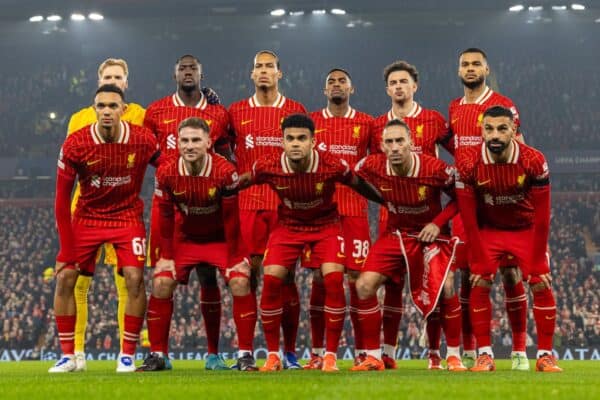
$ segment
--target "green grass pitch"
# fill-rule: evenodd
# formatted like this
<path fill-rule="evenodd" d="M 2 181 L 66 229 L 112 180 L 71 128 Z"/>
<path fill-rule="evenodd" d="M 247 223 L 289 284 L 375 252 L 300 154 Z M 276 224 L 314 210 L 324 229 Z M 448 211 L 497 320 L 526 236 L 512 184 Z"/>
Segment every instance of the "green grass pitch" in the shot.
<path fill-rule="evenodd" d="M 341 372 L 328 374 L 317 371 L 284 371 L 277 373 L 242 373 L 235 371 L 204 371 L 203 362 L 195 361 L 173 361 L 174 370 L 156 373 L 115 374 L 115 361 L 88 361 L 88 372 L 51 375 L 46 372 L 53 362 L 16 362 L 0 363 L 0 399 L 67 399 L 82 400 L 101 399 L 116 400 L 191 399 L 195 400 L 214 399 L 301 399 L 305 400 L 322 399 L 426 399 L 462 399 L 543 400 L 566 399 L 585 400 L 600 399 L 600 362 L 590 361 L 560 361 L 565 372 L 558 374 L 546 374 L 531 372 L 514 372 L 510 370 L 510 362 L 506 360 L 497 361 L 497 371 L 493 373 L 450 373 L 446 371 L 426 371 L 426 360 L 399 361 L 399 369 L 394 371 L 353 373 L 347 370 L 352 366 L 350 361 L 338 362 Z"/>

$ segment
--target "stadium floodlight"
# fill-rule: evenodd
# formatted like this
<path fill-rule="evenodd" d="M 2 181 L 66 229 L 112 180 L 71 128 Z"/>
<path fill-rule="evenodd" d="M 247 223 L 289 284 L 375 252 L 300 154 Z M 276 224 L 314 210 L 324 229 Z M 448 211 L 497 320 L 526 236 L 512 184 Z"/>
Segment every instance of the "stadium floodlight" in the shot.
<path fill-rule="evenodd" d="M 48 21 L 54 22 L 63 20 L 61 19 L 63 18 L 59 15 L 54 14 L 54 15 L 47 16 L 46 19 Z"/>
<path fill-rule="evenodd" d="M 29 18 L 29 21 L 32 22 L 40 22 L 44 20 L 44 17 L 40 15 L 36 15 Z"/>
<path fill-rule="evenodd" d="M 586 9 L 585 5 L 581 4 L 580 4 L 575 3 L 571 4 L 571 9 L 579 11 L 584 10 Z"/>
<path fill-rule="evenodd" d="M 354 28 L 355 27 L 355 23 L 351 22 L 350 22 L 346 24 L 346 27 L 350 28 Z"/>
<path fill-rule="evenodd" d="M 595 23 L 600 23 L 600 18 L 597 18 L 595 21 Z"/>
<path fill-rule="evenodd" d="M 278 29 L 279 27 L 279 25 L 277 24 L 272 24 L 270 27 L 270 29 Z"/>
<path fill-rule="evenodd" d="M 562 11 L 567 10 L 567 6 L 565 5 L 554 5 L 553 7 L 552 5 L 552 10 L 557 11 Z"/>
<path fill-rule="evenodd" d="M 541 6 L 529 6 L 528 9 L 530 11 L 541 11 L 543 10 L 543 6 L 539 5 Z"/>
<path fill-rule="evenodd" d="M 50 112 L 48 115 L 51 120 L 52 120 L 56 119 L 57 115 L 55 112 Z"/>
<path fill-rule="evenodd" d="M 296 24 L 294 23 L 287 23 L 287 26 L 290 28 L 295 28 L 296 26 Z"/>
<path fill-rule="evenodd" d="M 332 9 L 331 10 L 331 14 L 338 15 L 345 15 L 346 13 L 346 11 L 344 9 L 334 8 Z"/>
<path fill-rule="evenodd" d="M 88 16 L 89 19 L 95 21 L 100 21 L 104 19 L 104 16 L 101 14 L 94 12 L 92 14 L 91 12 Z"/>
<path fill-rule="evenodd" d="M 286 11 L 283 9 L 275 9 L 271 11 L 270 10 L 270 15 L 273 16 L 282 16 L 286 14 Z"/>
<path fill-rule="evenodd" d="M 314 9 L 313 11 L 312 9 L 312 14 L 315 15 L 322 15 L 326 14 L 326 10 L 322 9 Z"/>
<path fill-rule="evenodd" d="M 71 13 L 70 19 L 74 21 L 83 21 L 87 18 L 82 14 L 78 13 L 73 13 L 72 15 Z"/>
<path fill-rule="evenodd" d="M 305 12 L 301 10 L 297 10 L 299 11 L 290 11 L 289 14 L 291 16 L 300 16 L 304 15 Z"/>
<path fill-rule="evenodd" d="M 509 6 L 509 11 L 512 12 L 519 12 L 523 10 L 524 10 L 525 7 L 523 5 L 519 4 L 518 5 L 514 5 L 510 7 Z"/>

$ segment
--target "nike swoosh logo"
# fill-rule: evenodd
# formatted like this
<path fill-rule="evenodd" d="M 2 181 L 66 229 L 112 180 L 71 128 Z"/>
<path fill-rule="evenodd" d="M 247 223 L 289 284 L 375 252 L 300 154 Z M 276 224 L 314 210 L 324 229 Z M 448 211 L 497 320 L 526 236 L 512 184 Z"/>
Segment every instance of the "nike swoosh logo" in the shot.
<path fill-rule="evenodd" d="M 147 322 L 148 321 L 160 320 L 162 318 L 158 317 L 156 318 L 147 318 Z"/>
<path fill-rule="evenodd" d="M 451 124 L 453 125 L 461 118 L 454 118 L 456 119 L 452 119 Z"/>
<path fill-rule="evenodd" d="M 394 190 L 390 187 L 380 187 L 380 190 L 383 191 L 391 191 Z"/>
<path fill-rule="evenodd" d="M 137 257 L 138 261 L 144 261 L 145 259 L 145 257 L 141 256 L 139 256 Z"/>
<path fill-rule="evenodd" d="M 328 129 L 324 128 L 326 129 L 318 129 L 314 131 L 314 133 L 318 133 L 326 131 Z"/>
<path fill-rule="evenodd" d="M 174 197 L 175 196 L 178 196 L 184 194 L 186 191 L 185 190 L 181 192 L 173 192 Z"/>
<path fill-rule="evenodd" d="M 485 185 L 490 182 L 491 182 L 491 179 L 487 179 L 489 180 L 481 181 L 477 181 L 477 186 L 481 186 Z"/>
<path fill-rule="evenodd" d="M 163 123 L 165 124 L 169 124 L 174 122 L 178 120 L 176 119 L 167 119 L 163 120 Z"/>
<path fill-rule="evenodd" d="M 487 310 L 487 307 L 483 307 L 485 308 L 474 308 L 473 311 L 476 312 L 481 312 Z"/>
<path fill-rule="evenodd" d="M 339 252 L 337 253 L 337 257 L 341 258 L 345 258 L 345 255 Z"/>
<path fill-rule="evenodd" d="M 272 320 L 263 320 L 262 323 L 264 325 L 269 324 L 275 322 Z"/>
<path fill-rule="evenodd" d="M 279 190 L 284 190 L 290 188 L 290 186 L 276 186 L 276 189 Z"/>
<path fill-rule="evenodd" d="M 328 320 L 332 323 L 342 321 L 344 320 L 344 318 L 340 318 L 336 319 L 331 318 Z"/>
<path fill-rule="evenodd" d="M 240 315 L 241 318 L 245 318 L 247 317 L 255 314 L 255 312 L 251 312 L 247 313 L 244 313 Z"/>
<path fill-rule="evenodd" d="M 356 258 L 355 261 L 356 264 L 359 264 L 364 263 L 365 259 L 363 258 Z"/>
<path fill-rule="evenodd" d="M 522 307 L 517 307 L 513 308 L 509 308 L 509 311 L 516 311 L 522 309 Z"/>
<path fill-rule="evenodd" d="M 243 126 L 252 122 L 254 120 L 245 120 L 241 121 L 241 126 Z"/>
<path fill-rule="evenodd" d="M 457 318 L 461 316 L 461 314 L 457 314 L 455 315 L 445 316 L 445 319 L 450 319 Z"/>
<path fill-rule="evenodd" d="M 91 166 L 96 164 L 102 161 L 100 160 L 95 160 L 93 161 L 87 161 L 86 164 L 87 166 Z"/>
<path fill-rule="evenodd" d="M 546 316 L 544 317 L 548 320 L 552 320 L 555 319 L 555 316 Z"/>

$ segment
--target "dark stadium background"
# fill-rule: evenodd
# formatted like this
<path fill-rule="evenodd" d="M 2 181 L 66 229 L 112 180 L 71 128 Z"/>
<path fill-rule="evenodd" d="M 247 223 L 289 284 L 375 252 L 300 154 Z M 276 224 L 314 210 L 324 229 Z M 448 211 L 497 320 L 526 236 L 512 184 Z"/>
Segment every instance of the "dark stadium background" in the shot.
<path fill-rule="evenodd" d="M 564 1 L 523 1 L 524 11 L 507 11 L 519 1 L 454 0 L 450 1 L 268 1 L 114 0 L 0 1 L 0 53 L 2 57 L 0 80 L 0 306 L 0 360 L 54 358 L 59 350 L 52 309 L 53 281 L 44 271 L 52 266 L 57 247 L 52 207 L 56 159 L 70 114 L 90 104 L 96 81 L 96 66 L 107 57 L 125 57 L 130 67 L 128 100 L 145 105 L 174 91 L 173 66 L 177 56 L 191 52 L 203 62 L 205 85 L 216 90 L 225 106 L 253 93 L 249 73 L 255 51 L 269 48 L 279 54 L 284 75 L 280 90 L 314 110 L 325 105 L 322 89 L 326 71 L 335 66 L 349 69 L 357 91 L 350 103 L 358 109 L 378 116 L 390 108 L 381 73 L 383 66 L 400 58 L 417 65 L 422 78 L 416 100 L 447 115 L 448 101 L 463 94 L 456 73 L 458 52 L 466 47 L 479 46 L 488 52 L 492 73 L 489 85 L 513 99 L 519 108 L 525 140 L 546 153 L 553 177 L 552 264 L 558 308 L 555 347 L 560 358 L 600 359 L 600 323 L 598 282 L 600 277 L 600 85 L 600 1 L 581 1 L 586 10 L 575 10 Z M 118 350 L 115 292 L 110 269 L 99 268 L 91 291 L 87 351 L 95 357 L 114 358 Z M 170 344 L 176 358 L 198 357 L 205 353 L 205 336 L 200 317 L 197 280 L 178 290 Z M 401 328 L 399 353 L 403 358 L 423 355 L 422 323 L 413 306 L 407 302 Z M 501 294 L 496 285 L 493 333 L 498 355 L 510 352 L 511 339 Z M 236 347 L 230 297 L 225 295 L 222 328 L 222 351 L 229 352 Z M 298 342 L 298 353 L 303 356 L 309 343 L 308 316 L 303 311 Z M 74 11 L 103 13 L 103 21 L 71 21 L 68 16 Z M 300 272 L 297 279 L 304 305 L 310 292 L 310 277 Z M 30 16 L 60 14 L 62 22 L 29 22 Z M 268 14 L 274 8 L 285 8 L 286 16 L 275 17 Z M 536 332 L 530 315 L 529 328 L 530 343 L 535 342 Z M 352 344 L 347 323 L 342 350 Z M 345 8 L 346 15 L 332 15 L 330 8 Z M 312 15 L 312 9 L 327 9 L 326 15 Z M 263 347 L 263 340 L 257 328 L 256 346 Z M 551 10 L 553 5 L 567 4 L 567 10 Z M 289 16 L 289 11 L 305 11 L 303 16 Z M 528 6 L 544 6 L 542 11 L 529 11 Z M 149 183 L 144 192 L 147 199 L 151 191 Z"/>

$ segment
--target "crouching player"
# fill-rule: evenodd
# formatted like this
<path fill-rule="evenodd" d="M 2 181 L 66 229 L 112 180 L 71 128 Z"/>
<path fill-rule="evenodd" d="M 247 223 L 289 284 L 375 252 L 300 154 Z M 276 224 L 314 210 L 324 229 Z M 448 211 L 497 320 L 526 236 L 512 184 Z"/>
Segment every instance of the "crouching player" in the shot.
<path fill-rule="evenodd" d="M 389 279 L 397 283 L 404 282 L 404 274 L 408 274 L 411 295 L 416 306 L 426 317 L 434 310 L 450 267 L 458 241 L 454 239 L 439 239 L 440 234 L 448 234 L 448 220 L 458 212 L 456 204 L 453 200 L 442 210 L 441 197 L 442 191 L 454 198 L 454 168 L 433 157 L 411 151 L 412 142 L 409 128 L 404 121 L 395 119 L 387 122 L 382 135 L 382 149 L 384 154 L 374 154 L 363 159 L 355 167 L 356 174 L 379 190 L 389 212 L 389 220 L 385 231 L 370 250 L 357 283 L 359 325 L 366 349 L 367 356 L 364 361 L 352 368 L 353 371 L 385 370 L 385 366 L 382 360 L 380 337 L 382 318 L 379 302 L 376 295 L 378 288 Z M 460 359 L 459 343 L 451 345 L 454 351 L 447 356 L 448 370 L 454 372 L 467 371 Z M 460 310 L 456 310 L 454 318 L 460 318 Z"/>
<path fill-rule="evenodd" d="M 456 185 L 460 211 L 471 248 L 471 290 L 469 299 L 471 320 L 479 354 L 472 371 L 480 372 L 495 371 L 495 364 L 491 344 L 490 331 L 492 308 L 490 297 L 491 286 L 501 260 L 508 255 L 512 256 L 520 267 L 524 278 L 528 280 L 533 296 L 533 312 L 538 335 L 538 348 L 536 370 L 542 372 L 562 372 L 552 353 L 552 344 L 556 315 L 556 304 L 552 291 L 547 246 L 550 223 L 550 191 L 548 167 L 544 157 L 539 151 L 517 141 L 514 115 L 510 109 L 500 106 L 494 106 L 484 111 L 482 123 L 483 143 L 479 146 L 466 149 L 464 155 L 458 162 L 457 167 L 459 174 Z"/>
<path fill-rule="evenodd" d="M 238 331 L 239 351 L 238 366 L 241 371 L 256 370 L 253 354 L 253 336 L 257 318 L 255 297 L 250 293 L 249 276 L 250 271 L 240 237 L 238 199 L 238 176 L 234 166 L 224 158 L 209 151 L 211 144 L 208 124 L 200 118 L 192 117 L 181 121 L 178 130 L 178 147 L 180 155 L 159 168 L 156 178 L 157 184 L 155 193 L 160 202 L 161 257 L 156 264 L 147 316 L 151 353 L 137 371 L 156 371 L 169 369 L 168 355 L 168 339 L 173 309 L 173 293 L 178 283 L 187 284 L 190 273 L 195 269 L 197 273 L 206 268 L 218 268 L 232 291 L 234 320 Z"/>

